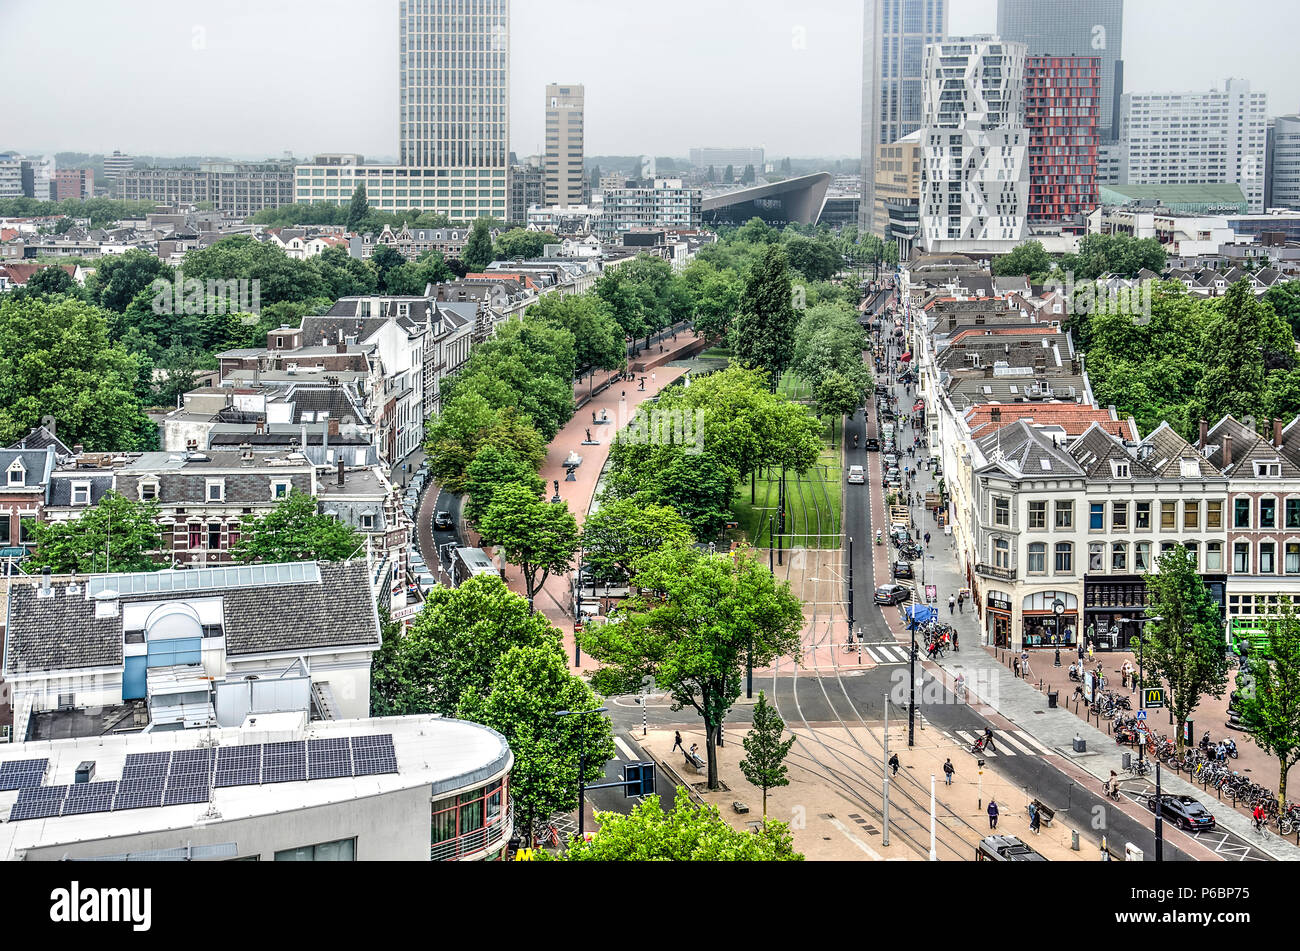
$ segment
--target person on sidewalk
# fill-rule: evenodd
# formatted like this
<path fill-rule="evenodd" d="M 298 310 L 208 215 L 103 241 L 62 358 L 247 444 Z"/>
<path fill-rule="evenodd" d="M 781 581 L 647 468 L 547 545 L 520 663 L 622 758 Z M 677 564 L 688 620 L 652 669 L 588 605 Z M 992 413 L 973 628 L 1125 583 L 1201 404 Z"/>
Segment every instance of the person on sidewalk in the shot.
<path fill-rule="evenodd" d="M 963 593 L 959 593 L 957 599 L 957 606 L 959 614 L 964 612 L 964 603 L 965 597 Z"/>
<path fill-rule="evenodd" d="M 892 754 L 888 764 L 892 771 L 892 775 L 896 777 L 900 767 L 900 762 L 896 753 Z"/>
<path fill-rule="evenodd" d="M 1028 651 L 1022 650 L 1021 659 L 1021 676 L 1027 679 L 1033 674 L 1030 667 Z"/>
<path fill-rule="evenodd" d="M 931 540 L 931 536 L 929 531 L 924 532 L 924 541 L 926 546 L 928 547 Z"/>
<path fill-rule="evenodd" d="M 1014 677 L 1019 678 L 1020 676 L 1020 662 L 1018 657 L 1013 657 L 1013 662 L 1012 666 Z"/>
<path fill-rule="evenodd" d="M 990 830 L 996 830 L 999 814 L 999 810 L 996 801 L 991 799 L 987 808 L 987 812 L 989 819 L 989 824 Z"/>
<path fill-rule="evenodd" d="M 1036 834 L 1040 833 L 1040 812 L 1036 805 L 1031 802 L 1029 806 L 1030 824 L 1030 830 Z"/>
<path fill-rule="evenodd" d="M 950 758 L 947 758 L 943 766 L 943 770 L 945 775 L 945 784 L 951 786 L 953 775 L 955 770 Z"/>
<path fill-rule="evenodd" d="M 951 615 L 955 613 L 956 597 L 950 594 L 949 602 L 950 614 Z"/>
<path fill-rule="evenodd" d="M 674 752 L 679 749 L 685 751 L 681 735 L 679 731 L 675 731 L 675 741 L 670 753 Z"/>

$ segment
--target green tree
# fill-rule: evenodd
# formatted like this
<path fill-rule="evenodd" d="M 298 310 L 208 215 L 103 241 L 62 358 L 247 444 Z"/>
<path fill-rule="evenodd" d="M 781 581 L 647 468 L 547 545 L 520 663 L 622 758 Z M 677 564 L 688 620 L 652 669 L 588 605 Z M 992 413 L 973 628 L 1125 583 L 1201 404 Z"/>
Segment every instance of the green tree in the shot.
<path fill-rule="evenodd" d="M 707 339 L 725 337 L 739 306 L 742 284 L 735 272 L 728 268 L 721 268 L 697 258 L 682 273 L 682 283 L 691 301 L 695 319 L 694 325 L 696 334 Z"/>
<path fill-rule="evenodd" d="M 784 251 L 779 247 L 773 246 L 766 249 L 760 261 L 756 263 L 746 279 L 739 310 L 731 331 L 732 347 L 738 361 L 745 366 L 762 368 L 769 371 L 771 391 L 775 392 L 778 380 L 793 359 L 793 334 L 797 319 L 793 305 L 791 281 Z"/>
<path fill-rule="evenodd" d="M 345 227 L 348 232 L 357 233 L 369 214 L 369 206 L 366 188 L 364 184 L 357 184 L 348 206 Z"/>
<path fill-rule="evenodd" d="M 1226 687 L 1228 664 L 1218 606 L 1211 598 L 1190 554 L 1184 546 L 1176 545 L 1157 560 L 1157 571 L 1145 574 L 1149 617 L 1160 617 L 1145 625 L 1144 664 L 1147 671 L 1164 680 L 1169 689 L 1169 706 L 1177 723 L 1187 720 L 1205 694 L 1221 697 Z M 1177 731 L 1179 753 L 1184 745 L 1181 731 Z"/>
<path fill-rule="evenodd" d="M 515 647 L 542 647 L 561 650 L 561 634 L 539 613 L 532 612 L 524 598 L 511 591 L 497 575 L 478 575 L 453 588 L 438 586 L 430 591 L 421 610 L 406 631 L 391 639 L 386 631 L 383 652 L 376 655 L 372 668 L 372 712 L 382 716 L 429 714 L 455 716 L 459 707 L 468 697 L 481 701 L 491 691 L 492 673 L 502 655 Z"/>
<path fill-rule="evenodd" d="M 404 256 L 391 245 L 381 244 L 374 249 L 369 260 L 370 266 L 374 271 L 378 289 L 380 293 L 392 293 L 389 289 L 392 274 L 405 266 L 406 262 Z"/>
<path fill-rule="evenodd" d="M 62 266 L 48 265 L 37 270 L 28 280 L 26 284 L 10 293 L 16 299 L 47 299 L 66 296 L 79 299 L 81 290 L 73 278 Z"/>
<path fill-rule="evenodd" d="M 493 249 L 488 220 L 479 218 L 474 224 L 469 237 L 461 255 L 461 260 L 469 272 L 483 272 L 493 260 Z"/>
<path fill-rule="evenodd" d="M 511 449 L 486 442 L 478 450 L 465 472 L 464 489 L 465 494 L 464 513 L 466 519 L 476 524 L 490 506 L 498 490 L 507 485 L 517 484 L 525 486 L 534 496 L 539 496 L 545 491 L 545 484 L 531 464 Z"/>
<path fill-rule="evenodd" d="M 516 228 L 502 234 L 497 238 L 494 249 L 494 260 L 529 260 L 542 257 L 546 244 L 559 244 L 557 236 L 547 232 L 530 231 L 524 228 Z"/>
<path fill-rule="evenodd" d="M 332 247 L 309 261 L 320 275 L 325 296 L 332 302 L 345 297 L 373 295 L 378 292 L 379 286 L 376 272 L 363 261 L 350 255 L 343 247 Z"/>
<path fill-rule="evenodd" d="M 497 409 L 481 394 L 470 391 L 453 400 L 445 401 L 443 413 L 432 422 L 427 431 L 425 448 L 430 462 L 430 470 L 444 488 L 457 494 L 466 491 L 466 471 L 482 446 L 489 444 L 514 453 L 535 472 L 546 455 L 546 441 L 533 425 L 531 420 L 512 405 Z"/>
<path fill-rule="evenodd" d="M 1291 605 L 1283 602 L 1281 612 L 1270 632 L 1267 654 L 1255 653 L 1249 659 L 1247 684 L 1241 695 L 1240 705 L 1241 725 L 1250 732 L 1255 745 L 1272 754 L 1279 764 L 1278 802 L 1280 810 L 1286 808 L 1289 769 L 1300 760 L 1300 622 Z"/>
<path fill-rule="evenodd" d="M 843 268 L 843 256 L 830 243 L 803 237 L 795 236 L 785 241 L 783 246 L 791 267 L 798 271 L 808 281 L 823 281 L 831 279 Z"/>
<path fill-rule="evenodd" d="M 748 654 L 755 668 L 765 667 L 781 656 L 797 654 L 803 618 L 802 607 L 786 582 L 780 582 L 747 551 L 710 555 L 691 547 L 667 548 L 644 556 L 636 565 L 632 581 L 641 591 L 627 600 L 615 621 L 577 634 L 587 652 L 604 665 L 593 677 L 594 685 L 605 695 L 639 687 L 647 676 L 673 696 L 675 711 L 689 705 L 701 715 L 706 727 L 709 789 L 718 789 L 716 741 L 719 726 L 742 691 L 742 674 Z"/>
<path fill-rule="evenodd" d="M 86 283 L 87 298 L 93 303 L 112 311 L 123 312 L 140 293 L 149 289 L 156 280 L 174 281 L 174 270 L 154 254 L 141 250 L 132 250 L 122 255 L 107 255 L 101 258 Z"/>
<path fill-rule="evenodd" d="M 520 568 L 530 606 L 551 574 L 558 574 L 570 569 L 579 544 L 578 526 L 566 503 L 555 504 L 544 501 L 528 485 L 512 484 L 498 488 L 477 526 L 484 539 L 501 550 L 508 561 Z"/>
<path fill-rule="evenodd" d="M 145 447 L 152 425 L 144 414 L 135 388 L 140 376 L 140 362 L 110 340 L 104 312 L 73 298 L 58 298 L 47 301 L 0 299 L 0 444 L 8 445 L 25 435 L 47 415 L 57 417 L 60 434 L 69 444 L 80 443 L 93 451 L 129 451 Z"/>
<path fill-rule="evenodd" d="M 821 376 L 814 386 L 813 397 L 819 416 L 831 418 L 832 423 L 842 417 L 854 414 L 865 402 L 873 384 L 871 374 L 860 362 L 855 370 L 845 371 L 834 369 Z"/>
<path fill-rule="evenodd" d="M 94 506 L 68 522 L 36 523 L 33 528 L 36 551 L 28 565 L 34 570 L 49 567 L 56 574 L 76 573 L 139 572 L 155 571 L 168 565 L 155 559 L 164 546 L 160 521 L 161 515 L 157 502 L 137 502 L 110 491 Z"/>
<path fill-rule="evenodd" d="M 310 262 L 291 259 L 284 250 L 271 243 L 264 244 L 247 235 L 238 235 L 222 239 L 205 248 L 196 249 L 187 253 L 182 270 L 186 279 L 196 279 L 203 282 L 214 281 L 245 280 L 259 282 L 261 303 L 270 304 L 285 301 L 300 301 L 324 296 L 325 288 L 319 271 Z"/>
<path fill-rule="evenodd" d="M 745 167 L 740 180 L 742 184 L 751 184 L 755 182 L 756 176 L 755 168 L 751 163 Z"/>
<path fill-rule="evenodd" d="M 240 540 L 231 550 L 233 559 L 245 563 L 278 563 L 312 561 L 338 562 L 353 559 L 364 551 L 364 540 L 355 530 L 331 516 L 319 513 L 317 497 L 305 493 L 291 492 L 264 516 L 252 518 L 242 523 Z"/>
<path fill-rule="evenodd" d="M 1212 306 L 1201 341 L 1201 354 L 1206 370 L 1198 385 L 1192 408 L 1197 417 L 1216 420 L 1227 414 L 1262 417 L 1266 374 L 1273 369 L 1289 370 L 1295 366 L 1295 340 L 1285 322 L 1268 306 L 1256 299 L 1248 281 L 1243 279 L 1230 287 L 1223 297 Z"/>
<path fill-rule="evenodd" d="M 726 167 L 723 177 L 723 184 L 733 184 L 735 180 L 734 170 L 734 166 L 729 163 Z"/>
<path fill-rule="evenodd" d="M 1274 312 L 1285 321 L 1292 332 L 1293 336 L 1300 337 L 1300 280 L 1290 280 L 1276 284 L 1268 289 L 1263 296 L 1263 301 L 1273 308 Z"/>
<path fill-rule="evenodd" d="M 601 496 L 602 506 L 625 498 L 642 507 L 656 505 L 671 508 L 680 513 L 698 538 L 716 537 L 732 516 L 730 507 L 739 480 L 735 469 L 708 451 L 696 452 L 681 444 L 656 444 L 640 441 L 618 440 L 611 447 L 605 493 Z"/>
<path fill-rule="evenodd" d="M 528 309 L 527 316 L 570 332 L 574 339 L 576 365 L 578 369 L 587 368 L 609 370 L 625 367 L 627 354 L 622 331 L 606 303 L 599 297 L 593 294 L 559 296 L 549 293 Z"/>
<path fill-rule="evenodd" d="M 762 790 L 764 822 L 767 818 L 767 793 L 769 789 L 788 785 L 787 768 L 784 761 L 795 741 L 793 735 L 787 740 L 783 740 L 785 725 L 777 710 L 766 702 L 765 694 L 761 691 L 753 712 L 753 725 L 743 741 L 746 757 L 741 760 L 739 766 L 747 781 Z"/>
<path fill-rule="evenodd" d="M 1029 276 L 1036 280 L 1042 280 L 1052 269 L 1053 263 L 1051 258 L 1040 241 L 1027 241 L 993 262 L 993 274 L 999 276 Z"/>
<path fill-rule="evenodd" d="M 561 710 L 577 714 L 598 709 L 600 704 L 588 684 L 568 671 L 567 660 L 559 645 L 511 647 L 490 666 L 490 689 L 482 699 L 467 691 L 458 707 L 457 716 L 495 729 L 505 737 L 516 759 L 510 773 L 510 791 L 521 826 L 530 839 L 537 822 L 557 812 L 578 808 L 579 771 L 587 784 L 601 781 L 608 760 L 617 756 L 610 720 L 599 714 L 556 716 Z"/>
<path fill-rule="evenodd" d="M 597 578 L 610 581 L 626 581 L 632 573 L 634 564 L 640 557 L 665 547 L 678 547 L 692 543 L 690 527 L 676 510 L 655 504 L 641 505 L 627 498 L 602 505 L 586 519 L 583 527 L 582 544 L 585 562 L 590 565 Z"/>
<path fill-rule="evenodd" d="M 803 856 L 795 851 L 787 823 L 777 822 L 765 823 L 758 831 L 748 832 L 732 829 L 712 804 L 695 805 L 684 787 L 677 787 L 674 809 L 664 812 L 657 795 L 648 796 L 627 815 L 601 812 L 595 815 L 600 830 L 588 841 L 575 841 L 561 858 L 567 861 L 675 861 L 727 862 L 748 861 L 803 861 Z"/>

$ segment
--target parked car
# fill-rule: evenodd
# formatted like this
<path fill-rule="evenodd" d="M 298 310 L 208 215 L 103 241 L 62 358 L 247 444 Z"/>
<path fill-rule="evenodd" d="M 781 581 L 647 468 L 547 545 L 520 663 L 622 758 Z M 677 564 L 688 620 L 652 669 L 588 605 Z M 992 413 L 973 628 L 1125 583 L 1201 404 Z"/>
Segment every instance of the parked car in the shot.
<path fill-rule="evenodd" d="M 912 594 L 911 589 L 905 586 L 896 584 L 887 584 L 875 588 L 874 600 L 877 605 L 897 605 L 909 600 Z"/>
<path fill-rule="evenodd" d="M 864 467 L 859 465 L 854 465 L 849 468 L 847 480 L 848 484 L 866 484 L 866 476 Z"/>
<path fill-rule="evenodd" d="M 1216 824 L 1213 815 L 1196 798 L 1180 795 L 1165 794 L 1160 797 L 1162 816 L 1174 822 L 1184 829 L 1190 831 L 1214 830 Z M 1153 814 L 1156 810 L 1156 795 L 1149 795 L 1146 801 L 1147 807 Z"/>
<path fill-rule="evenodd" d="M 904 560 L 894 561 L 892 568 L 894 579 L 913 579 L 914 575 L 913 568 L 910 562 Z"/>
<path fill-rule="evenodd" d="M 898 467 L 899 459 L 896 453 L 889 451 L 883 455 L 883 463 L 887 469 Z"/>
<path fill-rule="evenodd" d="M 439 531 L 451 531 L 454 527 L 454 522 L 449 512 L 443 511 L 435 512 L 433 523 L 434 530 Z"/>
<path fill-rule="evenodd" d="M 880 450 L 880 441 L 875 438 L 868 438 L 864 440 L 864 451 L 877 452 Z"/>

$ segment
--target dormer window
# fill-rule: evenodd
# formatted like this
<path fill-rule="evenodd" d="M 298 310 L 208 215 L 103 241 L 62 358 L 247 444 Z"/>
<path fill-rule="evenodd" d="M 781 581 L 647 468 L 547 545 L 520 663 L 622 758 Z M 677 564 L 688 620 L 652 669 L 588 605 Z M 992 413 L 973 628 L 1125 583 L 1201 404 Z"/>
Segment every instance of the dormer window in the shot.
<path fill-rule="evenodd" d="M 1200 475 L 1200 470 L 1198 462 L 1193 459 L 1185 459 L 1180 459 L 1180 474 L 1182 478 L 1187 479 L 1198 478 Z"/>
<path fill-rule="evenodd" d="M 72 483 L 71 500 L 73 506 L 85 506 L 90 504 L 90 483 L 86 482 Z"/>
<path fill-rule="evenodd" d="M 141 501 L 152 501 L 158 498 L 159 487 L 157 482 L 141 482 L 139 486 L 139 494 Z"/>
<path fill-rule="evenodd" d="M 224 479 L 210 479 L 206 481 L 206 490 L 205 497 L 207 502 L 220 502 L 224 501 Z"/>
<path fill-rule="evenodd" d="M 1119 479 L 1131 479 L 1131 467 L 1128 462 L 1112 461 L 1111 465 L 1114 478 Z"/>
<path fill-rule="evenodd" d="M 282 499 L 287 497 L 290 493 L 291 482 L 278 480 L 272 482 L 272 495 L 273 499 Z"/>
<path fill-rule="evenodd" d="M 1279 478 L 1281 475 L 1281 466 L 1280 462 L 1257 462 L 1254 463 L 1256 478 Z"/>
<path fill-rule="evenodd" d="M 10 486 L 22 486 L 25 482 L 25 468 L 22 464 L 21 459 L 17 459 L 8 470 L 7 484 Z"/>

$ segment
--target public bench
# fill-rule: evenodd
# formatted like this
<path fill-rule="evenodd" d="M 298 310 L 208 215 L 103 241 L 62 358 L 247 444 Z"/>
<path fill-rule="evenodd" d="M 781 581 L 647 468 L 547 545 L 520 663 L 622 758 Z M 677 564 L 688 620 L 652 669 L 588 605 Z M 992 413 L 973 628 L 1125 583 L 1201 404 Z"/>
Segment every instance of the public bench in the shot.
<path fill-rule="evenodd" d="M 1033 799 L 1032 804 L 1038 811 L 1040 822 L 1043 826 L 1050 826 L 1054 817 L 1054 810 L 1047 807 L 1037 799 Z"/>
<path fill-rule="evenodd" d="M 697 755 L 686 751 L 684 755 L 687 763 L 695 769 L 697 773 L 703 771 L 706 766 L 706 762 Z"/>

